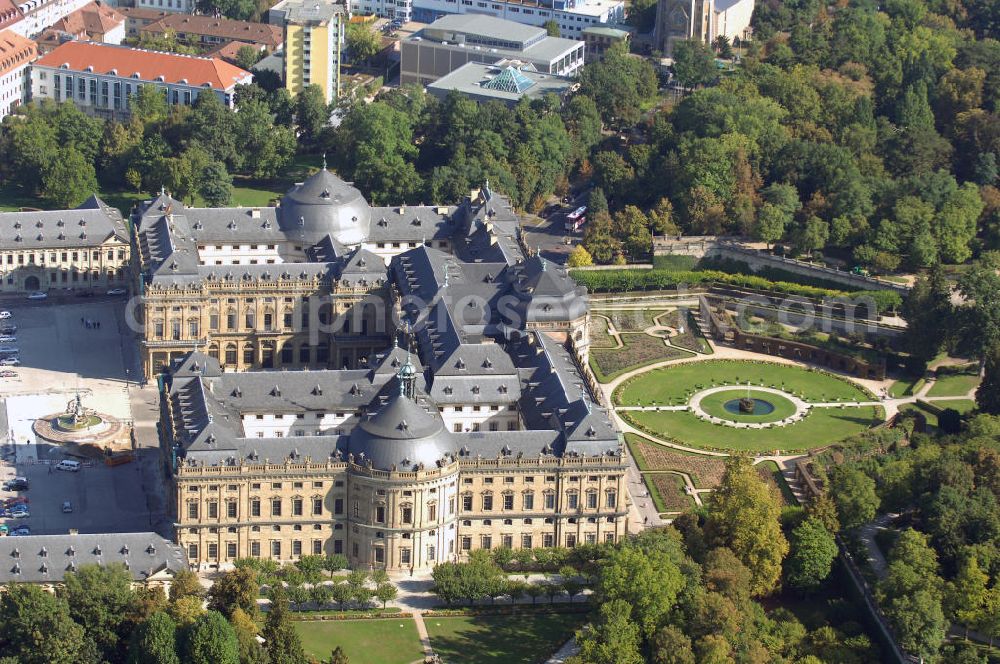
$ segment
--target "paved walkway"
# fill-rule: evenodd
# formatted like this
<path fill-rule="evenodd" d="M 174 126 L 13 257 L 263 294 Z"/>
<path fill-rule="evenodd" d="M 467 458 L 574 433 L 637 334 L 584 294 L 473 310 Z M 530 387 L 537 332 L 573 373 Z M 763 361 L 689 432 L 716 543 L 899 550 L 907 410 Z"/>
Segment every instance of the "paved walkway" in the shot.
<path fill-rule="evenodd" d="M 421 612 L 418 611 L 413 613 L 413 619 L 416 626 L 417 632 L 421 642 L 424 653 L 428 656 L 433 655 L 433 651 L 431 645 L 429 637 L 423 617 Z"/>

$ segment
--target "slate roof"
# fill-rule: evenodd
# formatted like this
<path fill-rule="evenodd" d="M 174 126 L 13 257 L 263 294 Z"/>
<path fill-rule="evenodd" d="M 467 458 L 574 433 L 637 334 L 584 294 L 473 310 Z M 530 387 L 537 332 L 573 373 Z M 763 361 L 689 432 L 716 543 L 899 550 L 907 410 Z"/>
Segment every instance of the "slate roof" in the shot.
<path fill-rule="evenodd" d="M 0 538 L 0 584 L 17 582 L 38 583 L 60 583 L 66 574 L 88 564 L 124 564 L 134 581 L 141 582 L 160 574 L 170 578 L 179 571 L 188 568 L 187 556 L 180 547 L 154 533 L 123 533 L 44 535 Z"/>
<path fill-rule="evenodd" d="M 127 231 L 120 213 L 117 209 L 108 206 L 95 195 L 76 209 L 56 211 L 0 212 L 0 247 L 6 250 L 19 249 L 53 249 L 98 246 L 113 237 L 124 243 L 129 243 Z"/>

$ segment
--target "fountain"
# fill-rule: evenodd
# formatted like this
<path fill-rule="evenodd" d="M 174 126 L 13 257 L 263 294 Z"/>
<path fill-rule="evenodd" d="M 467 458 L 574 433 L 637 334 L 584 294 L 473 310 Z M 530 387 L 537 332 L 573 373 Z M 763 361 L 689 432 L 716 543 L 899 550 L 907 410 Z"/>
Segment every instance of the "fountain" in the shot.
<path fill-rule="evenodd" d="M 724 403 L 723 406 L 726 411 L 734 414 L 763 416 L 774 412 L 775 408 L 772 403 L 764 399 L 751 397 L 750 383 L 748 380 L 746 396 L 738 399 L 733 399 Z"/>
<path fill-rule="evenodd" d="M 40 440 L 61 445 L 75 445 L 102 454 L 131 449 L 131 440 L 128 427 L 116 418 L 84 405 L 82 395 L 78 392 L 67 404 L 64 412 L 51 414 L 37 419 L 33 425 L 33 431 Z"/>

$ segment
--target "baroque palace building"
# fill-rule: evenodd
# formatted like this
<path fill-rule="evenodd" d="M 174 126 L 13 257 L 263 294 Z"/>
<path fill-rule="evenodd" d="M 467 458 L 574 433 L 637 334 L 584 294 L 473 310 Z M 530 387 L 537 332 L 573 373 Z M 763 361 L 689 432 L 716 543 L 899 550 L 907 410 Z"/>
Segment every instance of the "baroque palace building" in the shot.
<path fill-rule="evenodd" d="M 164 193 L 137 214 L 136 233 L 141 257 L 146 360 L 149 372 L 166 366 L 162 379 L 163 450 L 173 478 L 176 538 L 194 565 L 222 568 L 245 556 L 290 561 L 307 554 L 345 554 L 352 566 L 421 571 L 479 549 L 560 546 L 616 541 L 627 533 L 626 451 L 605 410 L 593 403 L 575 358 L 587 358 L 589 316 L 586 293 L 560 267 L 525 253 L 517 238 L 519 222 L 507 199 L 483 187 L 456 207 L 372 208 L 357 190 L 324 169 L 289 192 L 276 208 L 210 210 L 185 208 Z"/>

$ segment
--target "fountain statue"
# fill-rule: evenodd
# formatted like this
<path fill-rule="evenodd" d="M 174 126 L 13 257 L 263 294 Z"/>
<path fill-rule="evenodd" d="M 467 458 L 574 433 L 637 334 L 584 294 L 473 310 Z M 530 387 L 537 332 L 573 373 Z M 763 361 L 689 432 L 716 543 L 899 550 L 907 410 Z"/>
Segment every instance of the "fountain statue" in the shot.
<path fill-rule="evenodd" d="M 749 380 L 747 382 L 747 395 L 739 400 L 739 409 L 741 413 L 754 414 L 756 406 L 756 402 L 751 396 L 750 386 L 751 384 Z"/>

